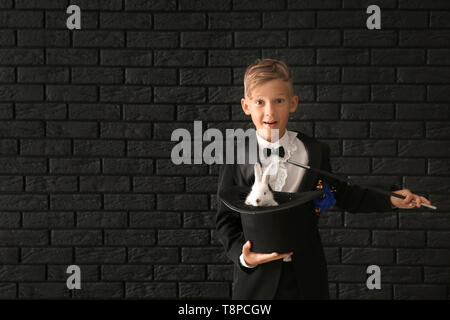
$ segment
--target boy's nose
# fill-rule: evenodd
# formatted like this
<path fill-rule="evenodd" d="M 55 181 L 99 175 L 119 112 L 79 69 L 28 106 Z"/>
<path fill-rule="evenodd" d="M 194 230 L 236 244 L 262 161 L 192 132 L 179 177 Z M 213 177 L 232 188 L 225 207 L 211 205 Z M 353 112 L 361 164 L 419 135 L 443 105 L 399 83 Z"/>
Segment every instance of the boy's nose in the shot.
<path fill-rule="evenodd" d="M 266 115 L 272 115 L 274 111 L 274 109 L 271 103 L 267 103 L 266 106 L 265 111 Z"/>

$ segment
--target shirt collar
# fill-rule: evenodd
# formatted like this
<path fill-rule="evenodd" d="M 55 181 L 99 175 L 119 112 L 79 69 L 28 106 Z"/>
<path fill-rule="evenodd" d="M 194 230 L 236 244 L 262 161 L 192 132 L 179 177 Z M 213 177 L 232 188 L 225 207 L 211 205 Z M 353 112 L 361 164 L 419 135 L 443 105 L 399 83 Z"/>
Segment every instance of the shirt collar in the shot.
<path fill-rule="evenodd" d="M 258 139 L 258 145 L 262 148 L 277 148 L 281 146 L 286 149 L 290 149 L 291 147 L 291 141 L 296 137 L 297 133 L 295 132 L 290 131 L 286 130 L 283 136 L 277 141 L 273 142 L 273 143 L 266 140 L 260 136 L 258 134 L 256 130 L 257 141 Z"/>

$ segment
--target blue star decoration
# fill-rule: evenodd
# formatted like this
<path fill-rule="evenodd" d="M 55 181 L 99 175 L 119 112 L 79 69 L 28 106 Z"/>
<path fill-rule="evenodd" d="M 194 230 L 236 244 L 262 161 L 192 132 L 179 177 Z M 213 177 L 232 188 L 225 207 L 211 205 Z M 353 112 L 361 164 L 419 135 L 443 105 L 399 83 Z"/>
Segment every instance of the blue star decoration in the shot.
<path fill-rule="evenodd" d="M 322 189 L 326 192 L 324 194 L 318 197 L 313 199 L 315 207 L 315 211 L 316 215 L 320 215 L 321 212 L 324 212 L 331 207 L 336 203 L 336 200 L 333 194 L 335 192 L 334 187 L 332 191 L 327 183 L 326 183 L 320 179 L 319 179 L 317 184 L 316 189 Z"/>

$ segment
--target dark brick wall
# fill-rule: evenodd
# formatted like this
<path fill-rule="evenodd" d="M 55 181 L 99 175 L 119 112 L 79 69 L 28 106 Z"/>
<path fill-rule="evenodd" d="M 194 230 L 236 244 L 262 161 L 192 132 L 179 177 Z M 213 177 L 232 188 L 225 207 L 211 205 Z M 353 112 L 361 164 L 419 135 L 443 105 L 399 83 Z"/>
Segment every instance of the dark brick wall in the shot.
<path fill-rule="evenodd" d="M 291 67 L 301 108 L 291 118 L 289 125 L 331 145 L 333 171 L 383 187 L 396 183 L 428 197 L 440 210 L 416 209 L 390 213 L 365 214 L 331 211 L 321 216 L 321 232 L 329 265 L 330 292 L 333 298 L 391 299 L 422 298 L 448 299 L 450 278 L 450 124 L 449 120 L 450 62 L 450 2 L 446 0 L 305 0 L 301 1 L 185 0 L 0 0 L 0 297 L 4 299 L 71 298 L 230 298 L 232 269 L 214 232 L 218 166 L 198 165 L 174 165 L 170 159 L 172 130 L 182 127 L 192 130 L 194 120 L 203 120 L 203 127 L 227 128 L 246 127 L 251 125 L 240 109 L 245 67 L 259 56 L 282 59 Z M 81 266 L 83 290 L 66 289 L 66 266 L 73 264 Z M 366 30 L 367 5 L 376 4 L 382 8 L 382 30 Z M 66 30 L 67 5 L 78 4 L 82 11 L 82 30 Z M 383 289 L 370 291 L 365 287 L 367 265 L 379 264 Z"/>

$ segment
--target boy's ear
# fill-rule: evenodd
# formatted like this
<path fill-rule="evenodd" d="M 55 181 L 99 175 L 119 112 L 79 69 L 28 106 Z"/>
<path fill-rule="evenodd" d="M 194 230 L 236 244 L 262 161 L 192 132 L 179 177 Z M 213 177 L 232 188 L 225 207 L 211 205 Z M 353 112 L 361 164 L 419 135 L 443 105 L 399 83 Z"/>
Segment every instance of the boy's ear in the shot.
<path fill-rule="evenodd" d="M 298 96 L 293 96 L 291 102 L 291 106 L 290 104 L 289 111 L 290 113 L 295 112 L 298 106 Z"/>
<path fill-rule="evenodd" d="M 243 110 L 246 115 L 250 115 L 251 114 L 249 108 L 248 104 L 246 102 L 245 98 L 242 98 L 241 101 L 241 105 Z"/>

